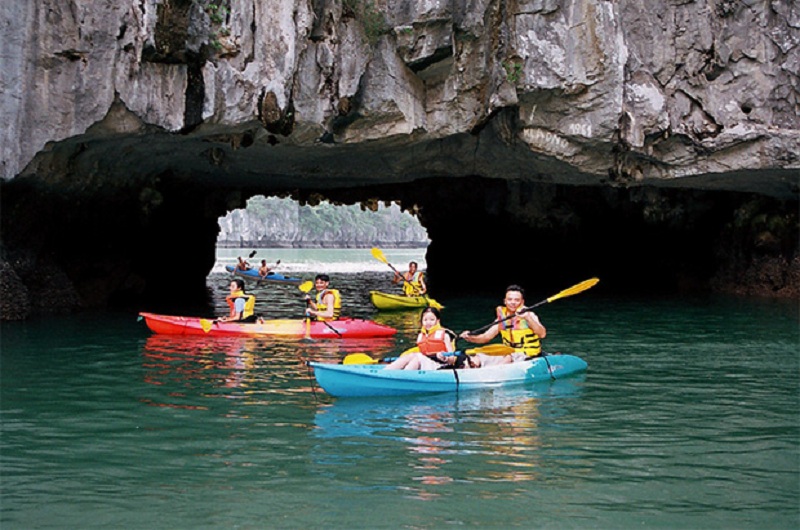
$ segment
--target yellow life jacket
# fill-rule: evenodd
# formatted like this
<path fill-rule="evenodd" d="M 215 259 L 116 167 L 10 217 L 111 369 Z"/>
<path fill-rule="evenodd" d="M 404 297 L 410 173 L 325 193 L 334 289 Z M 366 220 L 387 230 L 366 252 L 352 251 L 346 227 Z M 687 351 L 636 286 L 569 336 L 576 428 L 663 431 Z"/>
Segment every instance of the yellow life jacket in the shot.
<path fill-rule="evenodd" d="M 402 276 L 408 281 L 403 282 L 403 291 L 405 296 L 420 296 L 422 287 L 421 282 L 423 277 L 423 273 L 417 270 L 410 279 L 405 276 L 406 275 Z"/>
<path fill-rule="evenodd" d="M 514 316 L 513 318 L 499 322 L 499 328 L 503 344 L 522 351 L 529 357 L 535 357 L 541 353 L 541 348 L 540 337 L 530 328 L 526 319 L 521 316 Z M 497 308 L 497 319 L 500 320 L 508 317 L 512 314 L 503 306 Z"/>
<path fill-rule="evenodd" d="M 334 296 L 334 303 L 333 318 L 325 318 L 318 316 L 315 318 L 319 321 L 332 320 L 338 320 L 341 312 L 341 297 L 339 291 L 336 289 L 327 289 L 317 293 L 316 298 L 317 311 L 323 312 L 327 309 L 327 305 L 323 303 L 326 294 L 331 292 Z"/>
<path fill-rule="evenodd" d="M 240 290 L 239 291 L 235 291 L 226 297 L 226 301 L 230 309 L 230 316 L 235 317 L 235 300 L 241 298 L 245 298 L 245 303 L 244 310 L 241 317 L 242 320 L 254 314 L 255 300 L 255 296 L 247 294 Z"/>

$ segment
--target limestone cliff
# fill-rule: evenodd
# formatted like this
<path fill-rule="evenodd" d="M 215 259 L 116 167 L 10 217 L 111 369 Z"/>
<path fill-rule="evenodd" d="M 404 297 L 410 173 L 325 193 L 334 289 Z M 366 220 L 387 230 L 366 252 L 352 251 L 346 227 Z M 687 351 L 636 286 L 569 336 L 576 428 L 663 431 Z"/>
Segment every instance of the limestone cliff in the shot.
<path fill-rule="evenodd" d="M 763 258 L 777 271 L 766 283 L 756 272 L 747 292 L 797 293 L 797 200 L 800 162 L 800 6 L 792 1 L 674 0 L 155 0 L 79 3 L 74 1 L 4 2 L 0 7 L 0 120 L 6 125 L 1 132 L 3 284 L 31 284 L 25 272 L 44 265 L 62 271 L 83 306 L 127 301 L 135 305 L 168 285 L 156 260 L 176 243 L 197 268 L 178 288 L 190 294 L 203 291 L 203 279 L 212 258 L 217 219 L 255 193 L 318 201 L 323 196 L 350 203 L 397 200 L 421 218 L 432 240 L 428 261 L 432 283 L 438 270 L 458 270 L 454 265 L 465 249 L 518 254 L 528 247 L 549 260 L 537 260 L 535 275 L 583 274 L 584 269 L 598 268 L 621 283 L 644 272 L 624 272 L 622 263 L 670 274 L 669 286 L 696 284 L 728 290 L 731 280 L 763 268 Z M 672 257 L 665 267 L 663 245 L 687 244 L 698 256 Z M 468 275 L 438 273 L 440 288 L 457 288 Z M 530 272 L 512 265 L 498 282 Z M 599 245 L 599 232 L 615 242 Z"/>

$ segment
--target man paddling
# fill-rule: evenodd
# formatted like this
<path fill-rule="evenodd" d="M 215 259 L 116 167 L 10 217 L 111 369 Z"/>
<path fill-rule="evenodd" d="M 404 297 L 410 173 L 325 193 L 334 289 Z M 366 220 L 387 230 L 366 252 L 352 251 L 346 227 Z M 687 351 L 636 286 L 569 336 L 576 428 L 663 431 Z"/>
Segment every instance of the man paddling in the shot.
<path fill-rule="evenodd" d="M 483 333 L 473 335 L 468 331 L 464 331 L 458 336 L 472 343 L 486 344 L 500 334 L 504 345 L 509 346 L 519 351 L 512 354 L 513 360 L 522 360 L 541 355 L 541 339 L 546 337 L 546 329 L 532 310 L 525 310 L 524 289 L 518 285 L 509 285 L 506 290 L 504 301 L 504 305 L 496 308 L 496 322 Z"/>
<path fill-rule="evenodd" d="M 318 321 L 338 320 L 341 310 L 341 296 L 338 290 L 329 288 L 330 282 L 330 277 L 326 274 L 318 274 L 315 278 L 315 289 L 317 292 L 315 300 L 311 300 L 310 296 L 305 296 L 309 306 L 306 310 L 308 315 L 315 316 Z"/>
<path fill-rule="evenodd" d="M 407 272 L 400 274 L 396 271 L 392 281 L 393 285 L 403 281 L 403 292 L 405 296 L 420 296 L 426 294 L 427 288 L 424 279 L 424 273 L 418 270 L 418 263 L 412 260 L 409 264 L 409 269 Z"/>

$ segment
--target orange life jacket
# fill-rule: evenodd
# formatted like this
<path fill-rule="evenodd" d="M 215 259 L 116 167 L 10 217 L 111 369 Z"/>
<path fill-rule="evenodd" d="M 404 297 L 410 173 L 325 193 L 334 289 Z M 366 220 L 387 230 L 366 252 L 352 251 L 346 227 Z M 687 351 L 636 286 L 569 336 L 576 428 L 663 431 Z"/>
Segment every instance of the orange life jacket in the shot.
<path fill-rule="evenodd" d="M 429 330 L 422 329 L 419 334 L 417 340 L 417 345 L 421 353 L 428 355 L 448 351 L 446 340 L 446 330 L 437 324 Z"/>

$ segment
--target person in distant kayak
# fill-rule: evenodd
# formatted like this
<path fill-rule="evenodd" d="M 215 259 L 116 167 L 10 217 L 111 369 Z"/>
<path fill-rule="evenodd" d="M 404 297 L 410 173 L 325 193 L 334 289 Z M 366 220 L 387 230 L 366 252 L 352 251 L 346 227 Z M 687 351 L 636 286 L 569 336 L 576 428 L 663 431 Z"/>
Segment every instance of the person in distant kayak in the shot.
<path fill-rule="evenodd" d="M 337 320 L 341 312 L 341 296 L 338 290 L 329 288 L 330 282 L 330 277 L 326 274 L 318 274 L 315 278 L 315 284 L 316 296 L 313 301 L 309 295 L 305 296 L 309 306 L 306 311 L 308 315 L 314 316 L 318 321 L 329 320 Z"/>
<path fill-rule="evenodd" d="M 261 259 L 261 265 L 258 270 L 259 277 L 263 279 L 269 274 L 270 270 L 265 259 Z"/>
<path fill-rule="evenodd" d="M 424 273 L 418 270 L 418 263 L 412 260 L 409 264 L 409 269 L 406 273 L 398 274 L 396 271 L 392 281 L 393 285 L 403 281 L 403 292 L 405 296 L 418 296 L 426 294 L 427 288 L 424 279 Z"/>
<path fill-rule="evenodd" d="M 419 352 L 402 355 L 384 368 L 390 370 L 396 369 L 415 370 L 434 370 L 445 368 L 458 367 L 459 357 L 455 355 L 445 355 L 454 351 L 454 345 L 450 335 L 450 331 L 442 327 L 440 314 L 439 310 L 433 307 L 428 307 L 421 312 L 421 329 L 416 341 Z"/>
<path fill-rule="evenodd" d="M 236 266 L 236 270 L 245 271 L 251 269 L 252 267 L 247 261 L 241 257 L 237 257 L 238 262 Z"/>
<path fill-rule="evenodd" d="M 225 298 L 230 310 L 229 316 L 218 318 L 219 321 L 229 322 L 233 321 L 242 322 L 255 322 L 259 319 L 254 312 L 255 306 L 255 296 L 245 293 L 245 286 L 243 280 L 238 278 L 231 281 L 230 286 L 230 294 Z"/>
<path fill-rule="evenodd" d="M 525 308 L 524 289 L 518 285 L 510 285 L 506 290 L 504 301 L 504 305 L 496 307 L 496 323 L 484 332 L 480 334 L 473 335 L 468 331 L 463 332 L 458 336 L 472 343 L 486 344 L 500 334 L 503 344 L 519 351 L 510 355 L 514 361 L 535 357 L 541 354 L 541 341 L 546 335 L 546 329 L 534 312 Z"/>

